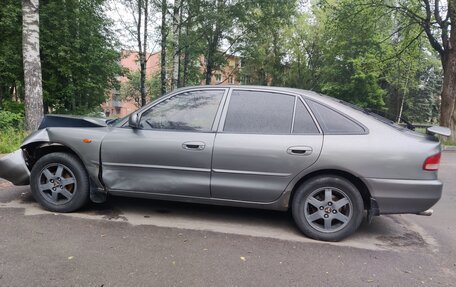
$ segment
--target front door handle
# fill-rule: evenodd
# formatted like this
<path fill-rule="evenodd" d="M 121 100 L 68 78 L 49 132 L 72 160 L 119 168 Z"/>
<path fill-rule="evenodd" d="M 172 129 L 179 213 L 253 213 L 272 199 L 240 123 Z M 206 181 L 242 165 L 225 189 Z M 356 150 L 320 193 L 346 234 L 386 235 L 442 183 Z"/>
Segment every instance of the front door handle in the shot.
<path fill-rule="evenodd" d="M 311 154 L 313 150 L 311 147 L 307 146 L 294 146 L 288 148 L 287 151 L 288 154 L 295 155 L 306 156 Z"/>
<path fill-rule="evenodd" d="M 182 145 L 183 148 L 189 150 L 204 150 L 205 146 L 205 143 L 203 142 L 184 142 Z"/>

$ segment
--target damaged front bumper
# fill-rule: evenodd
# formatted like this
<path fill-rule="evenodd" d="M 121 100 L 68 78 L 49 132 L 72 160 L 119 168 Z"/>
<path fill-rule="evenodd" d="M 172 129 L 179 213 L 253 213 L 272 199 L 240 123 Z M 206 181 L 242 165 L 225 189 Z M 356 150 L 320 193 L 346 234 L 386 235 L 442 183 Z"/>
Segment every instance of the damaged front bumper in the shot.
<path fill-rule="evenodd" d="M 0 158 L 0 177 L 7 180 L 11 182 L 15 185 L 28 185 L 30 181 L 30 172 L 25 162 L 23 151 L 20 149 L 14 152 L 9 154 L 2 158 Z"/>

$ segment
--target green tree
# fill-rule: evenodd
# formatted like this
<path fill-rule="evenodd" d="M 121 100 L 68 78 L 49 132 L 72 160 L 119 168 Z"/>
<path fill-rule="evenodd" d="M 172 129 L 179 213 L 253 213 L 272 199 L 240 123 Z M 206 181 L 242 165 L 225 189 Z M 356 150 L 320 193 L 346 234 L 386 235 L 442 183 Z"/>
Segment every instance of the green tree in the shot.
<path fill-rule="evenodd" d="M 22 86 L 23 88 L 22 44 L 22 28 L 21 5 L 20 1 L 14 0 L 1 0 L 0 3 L 0 65 L 0 108 L 2 105 L 3 100 L 7 100 L 15 96 L 23 99 Z"/>
<path fill-rule="evenodd" d="M 128 80 L 120 84 L 120 99 L 116 100 L 125 100 L 134 101 L 138 108 L 142 106 L 141 77 L 141 71 L 136 71 L 134 72 L 130 72 L 126 75 Z M 150 101 L 160 96 L 159 91 L 159 78 L 157 73 L 156 75 L 152 75 L 151 79 L 146 79 L 144 85 L 146 99 Z"/>
<path fill-rule="evenodd" d="M 240 21 L 239 36 L 238 43 L 234 43 L 235 50 L 239 52 L 242 58 L 242 71 L 241 76 L 246 84 L 273 85 L 279 86 L 286 84 L 286 73 L 289 69 L 289 54 L 286 48 L 286 32 L 292 23 L 292 19 L 296 12 L 297 5 L 297 1 L 252 1 L 244 10 L 244 14 Z"/>
<path fill-rule="evenodd" d="M 49 109 L 64 113 L 79 113 L 100 105 L 106 99 L 106 90 L 116 85 L 116 76 L 122 72 L 118 64 L 119 56 L 113 45 L 115 41 L 112 33 L 109 29 L 110 23 L 104 14 L 102 7 L 104 1 L 100 0 L 93 1 L 85 0 L 67 0 L 63 1 L 43 1 L 41 10 L 43 79 L 43 83 L 45 106 Z"/>
<path fill-rule="evenodd" d="M 430 46 L 440 59 L 443 73 L 443 79 L 441 96 L 440 115 L 440 124 L 453 130 L 452 139 L 456 139 L 456 48 L 456 29 L 452 29 L 452 24 L 456 18 L 456 0 L 443 1 L 437 0 L 432 1 L 428 0 L 400 0 L 394 1 L 372 0 L 363 0 L 361 1 L 353 1 L 351 13 L 347 17 L 352 18 L 363 19 L 359 14 L 379 15 L 378 17 L 384 19 L 396 19 L 394 27 L 396 31 L 406 31 L 415 30 L 416 35 L 410 42 L 418 41 L 423 36 L 427 40 Z M 394 40 L 396 33 L 390 33 L 390 37 Z"/>
<path fill-rule="evenodd" d="M 421 36 L 415 27 L 400 25 L 406 20 L 399 14 L 394 17 L 389 16 L 389 9 L 383 6 L 368 9 L 364 6 L 360 6 L 358 1 L 346 0 L 342 1 L 327 1 L 320 5 L 315 7 L 317 26 L 320 19 L 324 21 L 323 37 L 324 41 L 320 51 L 323 51 L 323 59 L 320 63 L 319 75 L 321 84 L 320 91 L 365 107 L 382 110 L 395 120 L 404 115 L 410 115 L 409 108 L 415 97 L 427 97 L 426 102 L 435 104 L 435 94 L 419 93 L 423 77 L 435 78 L 439 72 L 435 67 L 435 55 L 425 38 Z M 438 85 L 438 81 L 433 81 L 433 85 Z M 428 110 L 434 108 L 428 105 Z"/>

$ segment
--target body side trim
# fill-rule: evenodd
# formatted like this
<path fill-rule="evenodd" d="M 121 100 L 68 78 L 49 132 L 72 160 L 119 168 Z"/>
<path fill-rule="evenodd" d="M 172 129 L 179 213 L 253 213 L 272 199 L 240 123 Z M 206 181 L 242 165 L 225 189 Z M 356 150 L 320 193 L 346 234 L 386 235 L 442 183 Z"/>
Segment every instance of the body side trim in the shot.
<path fill-rule="evenodd" d="M 292 174 L 286 173 L 279 173 L 261 172 L 248 171 L 238 170 L 234 170 L 216 169 L 212 169 L 213 172 L 220 173 L 242 174 L 251 175 L 258 175 L 271 176 L 284 177 L 288 177 Z"/>
<path fill-rule="evenodd" d="M 121 163 L 103 162 L 103 165 L 109 166 L 128 167 L 146 168 L 155 169 L 161 169 L 180 170 L 191 171 L 204 172 L 208 172 L 212 171 L 210 169 L 198 168 L 185 167 L 173 166 L 153 165 L 141 164 L 133 164 Z"/>

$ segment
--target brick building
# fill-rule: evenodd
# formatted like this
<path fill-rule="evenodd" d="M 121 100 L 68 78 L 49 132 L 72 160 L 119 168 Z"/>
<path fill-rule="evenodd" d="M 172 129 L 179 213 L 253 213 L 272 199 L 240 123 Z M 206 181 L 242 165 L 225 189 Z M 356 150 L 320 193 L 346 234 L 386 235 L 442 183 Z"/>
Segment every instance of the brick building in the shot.
<path fill-rule="evenodd" d="M 134 100 L 121 99 L 119 90 L 114 89 L 109 91 L 107 100 L 102 105 L 103 110 L 107 117 L 123 117 L 138 109 L 138 107 Z M 240 84 L 239 75 L 240 65 L 241 65 L 239 57 L 232 55 L 226 55 L 226 65 L 222 67 L 218 70 L 214 71 L 211 80 L 211 85 L 222 84 Z M 132 72 L 140 71 L 140 67 L 138 53 L 133 51 L 122 51 L 121 56 L 120 65 Z M 160 52 L 147 54 L 148 60 L 146 68 L 146 76 L 149 80 L 154 75 L 160 73 Z M 203 55 L 199 59 L 199 63 L 201 68 L 201 72 L 204 73 L 205 67 L 205 61 Z M 123 76 L 118 78 L 121 85 L 129 80 Z M 205 84 L 205 80 L 201 80 L 201 85 Z"/>

